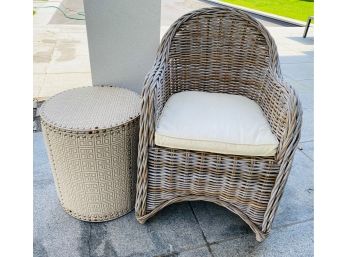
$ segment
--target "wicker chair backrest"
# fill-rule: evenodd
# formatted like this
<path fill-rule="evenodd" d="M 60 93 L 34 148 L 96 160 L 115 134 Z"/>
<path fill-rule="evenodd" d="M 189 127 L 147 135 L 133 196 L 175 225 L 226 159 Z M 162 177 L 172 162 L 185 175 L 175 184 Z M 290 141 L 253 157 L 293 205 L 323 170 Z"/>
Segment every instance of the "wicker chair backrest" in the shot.
<path fill-rule="evenodd" d="M 187 90 L 195 90 L 211 92 L 219 92 L 243 95 L 257 101 L 268 72 L 272 71 L 280 74 L 278 55 L 274 41 L 265 28 L 256 20 L 243 12 L 230 8 L 204 8 L 183 16 L 173 24 L 162 40 L 162 45 L 159 50 L 160 58 L 166 62 L 164 77 L 166 88 L 164 94 L 168 97 L 174 93 Z"/>

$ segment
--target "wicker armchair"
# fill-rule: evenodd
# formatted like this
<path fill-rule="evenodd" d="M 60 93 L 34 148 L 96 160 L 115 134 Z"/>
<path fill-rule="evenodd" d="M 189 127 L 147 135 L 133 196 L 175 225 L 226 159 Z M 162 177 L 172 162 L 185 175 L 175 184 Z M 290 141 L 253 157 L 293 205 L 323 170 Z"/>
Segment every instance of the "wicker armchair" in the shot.
<path fill-rule="evenodd" d="M 250 227 L 256 235 L 258 241 L 263 241 L 269 232 L 291 168 L 293 158 L 300 136 L 302 117 L 301 105 L 292 87 L 284 83 L 281 74 L 275 42 L 268 32 L 258 21 L 241 11 L 230 8 L 213 7 L 197 10 L 183 16 L 172 25 L 162 39 L 153 68 L 147 76 L 142 94 L 142 111 L 141 109 L 136 203 L 135 207 L 137 220 L 142 223 L 170 204 L 178 202 L 202 200 L 212 202 L 222 206 L 241 217 Z M 271 128 L 272 133 L 277 137 L 279 144 L 275 155 L 270 157 L 239 156 L 168 148 L 155 145 L 154 135 L 157 122 L 168 98 L 175 93 L 187 90 L 225 93 L 245 96 L 255 101 L 261 108 Z"/>

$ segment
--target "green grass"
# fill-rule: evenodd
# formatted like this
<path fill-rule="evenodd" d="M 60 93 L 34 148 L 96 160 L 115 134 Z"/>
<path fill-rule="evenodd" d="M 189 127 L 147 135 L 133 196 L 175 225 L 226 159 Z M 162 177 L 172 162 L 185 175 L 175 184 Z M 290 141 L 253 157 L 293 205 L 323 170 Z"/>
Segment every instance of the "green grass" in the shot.
<path fill-rule="evenodd" d="M 273 14 L 290 18 L 302 21 L 306 21 L 309 16 L 313 16 L 314 12 L 314 0 L 223 0 L 221 1 L 233 4 L 238 5 L 252 9 L 261 11 Z"/>

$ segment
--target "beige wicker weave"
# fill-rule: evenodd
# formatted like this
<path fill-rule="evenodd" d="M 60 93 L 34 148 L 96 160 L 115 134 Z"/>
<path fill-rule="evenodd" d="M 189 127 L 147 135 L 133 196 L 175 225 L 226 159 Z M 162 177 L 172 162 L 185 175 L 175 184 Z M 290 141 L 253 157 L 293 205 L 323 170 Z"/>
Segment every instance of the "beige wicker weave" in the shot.
<path fill-rule="evenodd" d="M 142 96 L 138 161 L 137 193 L 136 200 L 136 217 L 141 224 L 163 208 L 175 202 L 200 200 L 209 201 L 225 207 L 240 216 L 255 232 L 257 241 L 262 241 L 269 232 L 287 180 L 296 148 L 299 140 L 302 120 L 302 112 L 300 104 L 292 87 L 284 83 L 281 74 L 275 42 L 266 29 L 257 21 L 243 12 L 235 9 L 215 7 L 197 10 L 183 16 L 172 25 L 162 39 L 153 68 L 146 78 Z M 193 90 L 243 95 L 257 102 L 261 108 L 279 142 L 279 146 L 275 157 L 236 156 L 157 147 L 154 143 L 155 128 L 165 103 L 172 94 L 186 90 Z"/>
<path fill-rule="evenodd" d="M 106 87 L 86 87 L 66 91 L 54 96 L 45 102 L 40 111 L 42 120 L 42 126 L 49 157 L 59 199 L 65 211 L 74 217 L 82 220 L 96 222 L 110 220 L 126 214 L 134 208 L 135 195 L 136 167 L 139 126 L 140 98 L 136 93 L 122 88 Z"/>

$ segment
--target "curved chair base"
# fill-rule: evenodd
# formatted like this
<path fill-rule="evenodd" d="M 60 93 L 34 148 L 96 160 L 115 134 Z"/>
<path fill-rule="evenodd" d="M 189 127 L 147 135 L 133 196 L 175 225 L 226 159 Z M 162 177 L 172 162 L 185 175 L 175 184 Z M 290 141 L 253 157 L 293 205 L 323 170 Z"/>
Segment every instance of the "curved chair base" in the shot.
<path fill-rule="evenodd" d="M 177 197 L 170 200 L 166 201 L 158 206 L 149 213 L 145 215 L 141 216 L 140 217 L 137 213 L 136 215 L 136 219 L 137 219 L 139 223 L 144 224 L 147 220 L 153 216 L 165 207 L 175 203 L 187 201 L 200 201 L 198 200 L 204 201 L 211 202 L 219 205 L 225 208 L 239 216 L 242 220 L 246 222 L 255 234 L 256 236 L 256 241 L 261 242 L 267 237 L 268 233 L 269 232 L 266 233 L 260 230 L 260 228 L 256 225 L 241 211 L 238 208 L 227 202 L 214 198 L 202 196 L 201 197 L 193 196 L 184 196 L 182 197 Z"/>

